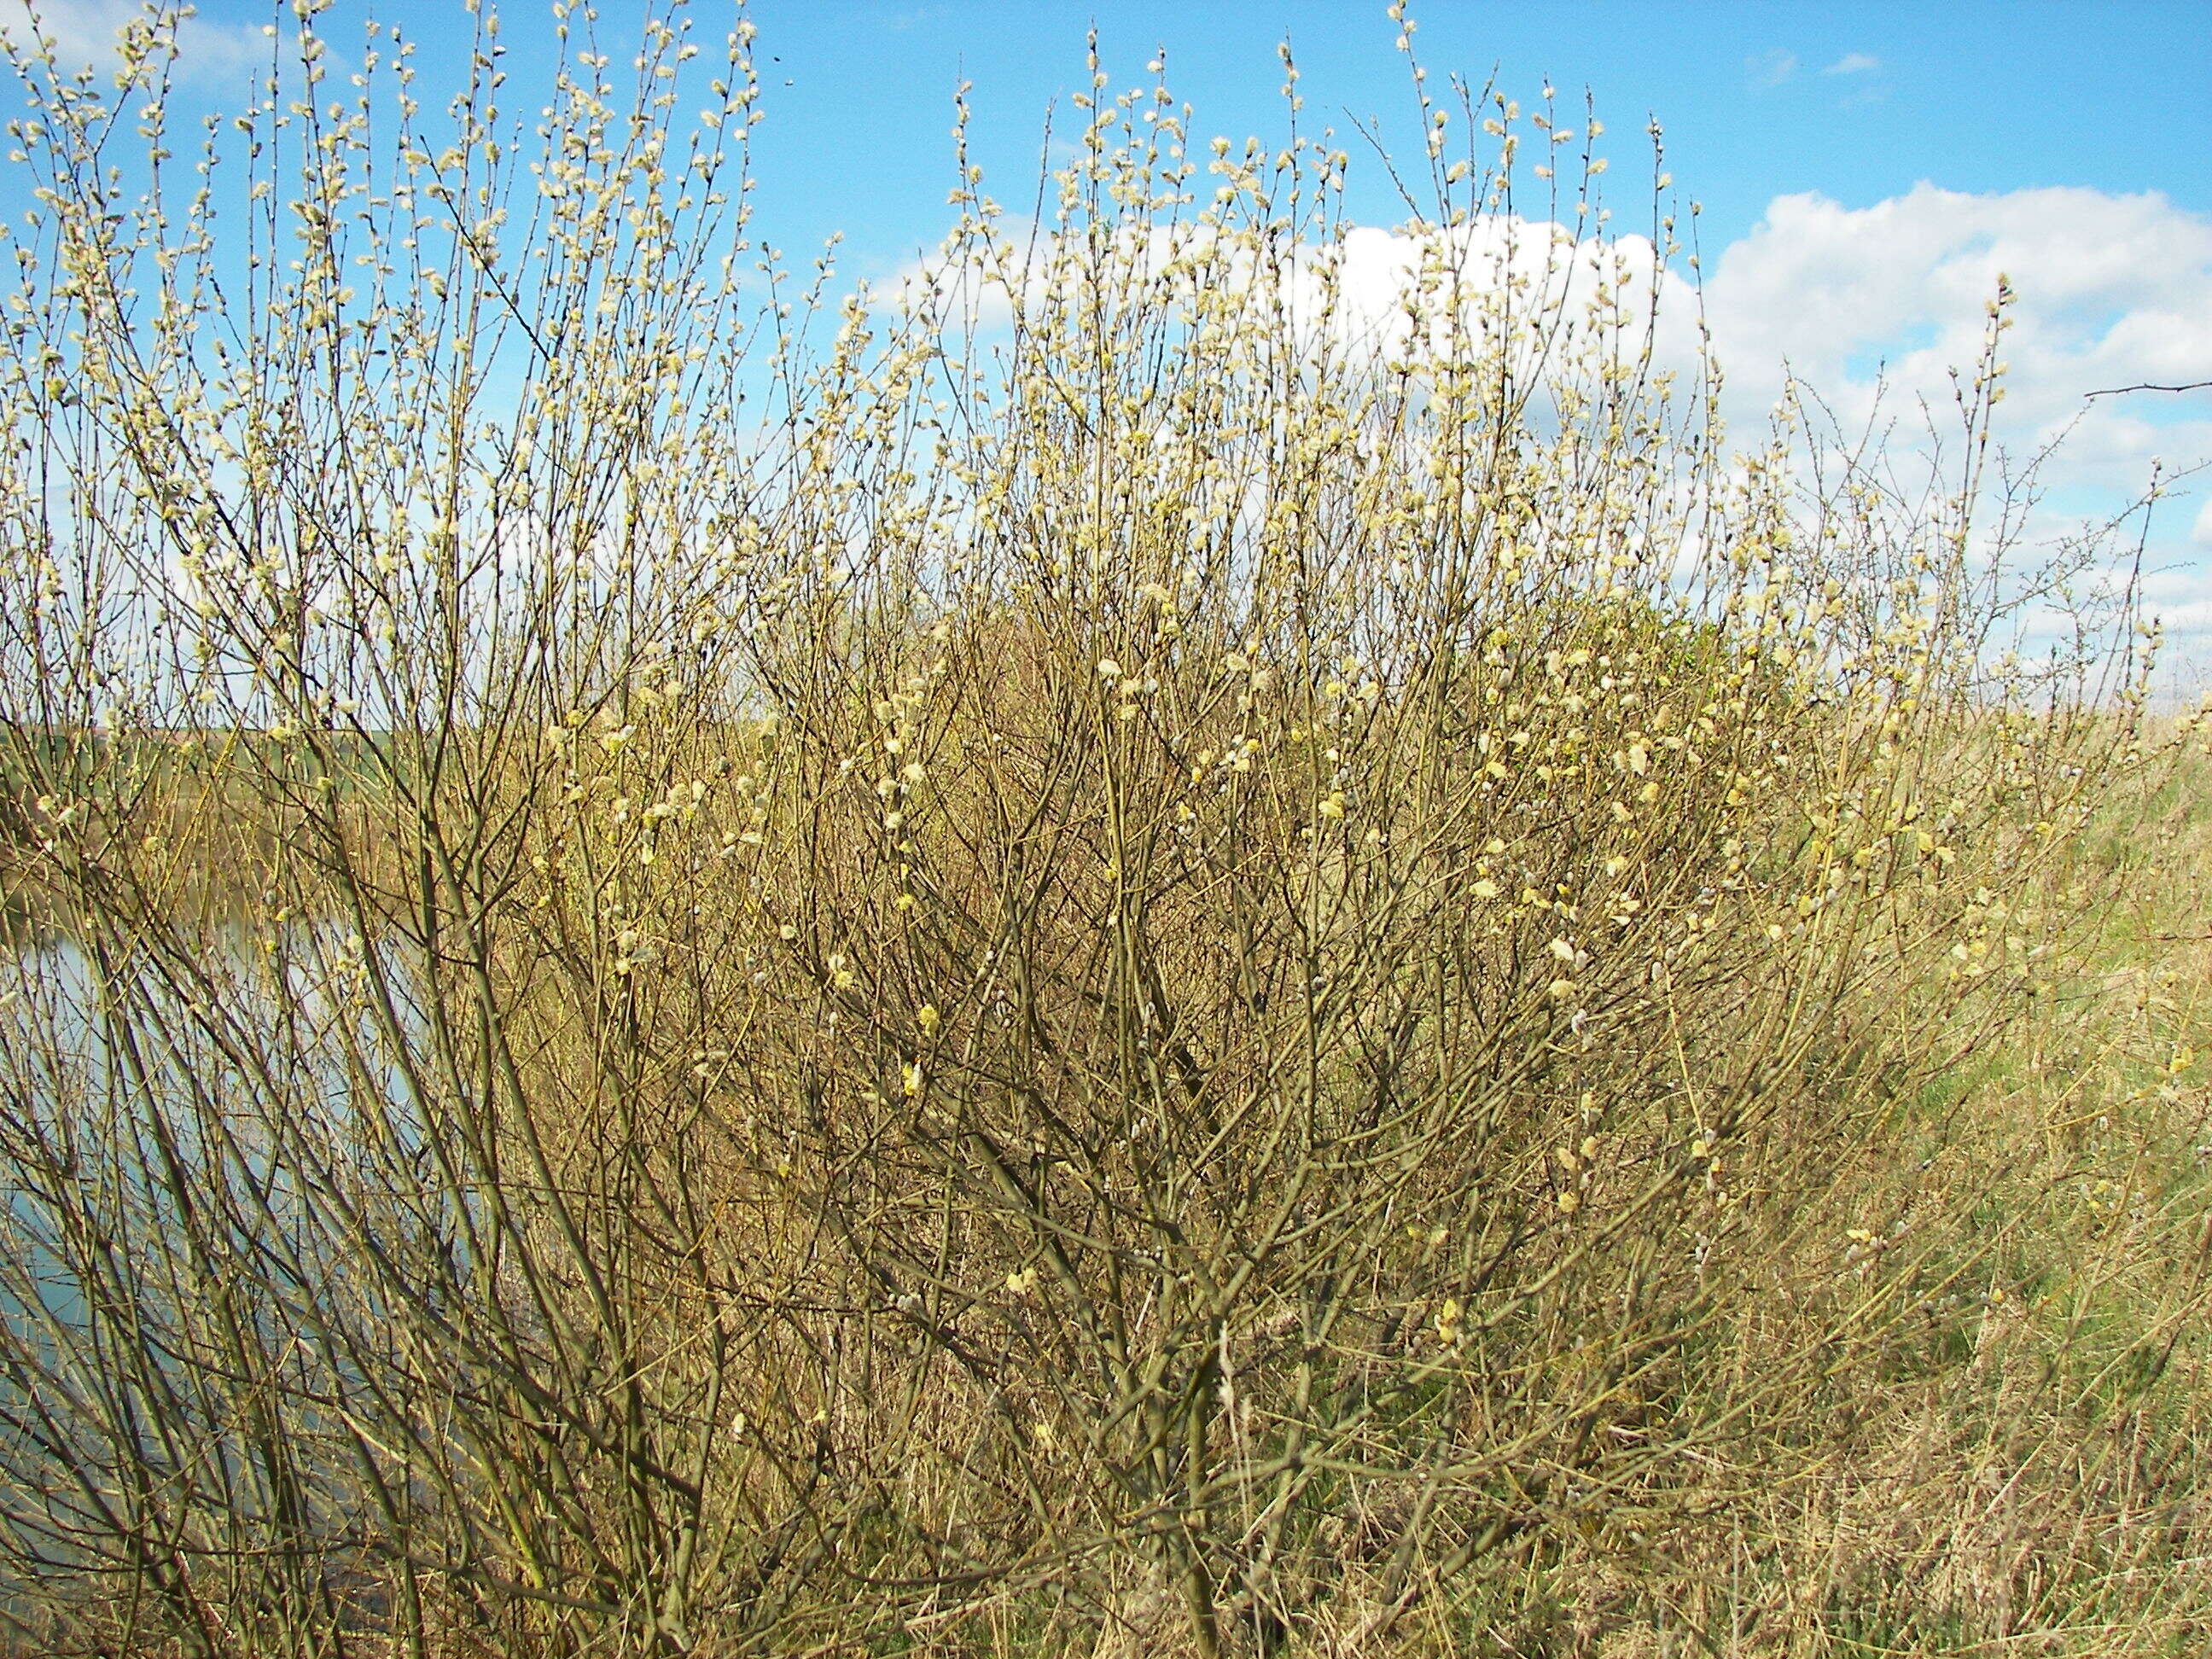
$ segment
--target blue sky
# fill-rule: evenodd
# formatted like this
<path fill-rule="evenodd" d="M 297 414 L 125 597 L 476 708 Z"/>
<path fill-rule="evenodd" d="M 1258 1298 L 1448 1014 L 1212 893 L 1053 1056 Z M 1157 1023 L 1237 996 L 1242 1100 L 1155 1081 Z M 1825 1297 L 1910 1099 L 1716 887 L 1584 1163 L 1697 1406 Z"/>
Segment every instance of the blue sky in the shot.
<path fill-rule="evenodd" d="M 1685 193 L 1702 204 L 1707 241 L 1722 246 L 1749 232 L 1777 195 L 1814 191 L 1854 209 L 1905 194 L 1921 181 L 1976 195 L 2065 185 L 2121 194 L 2153 191 L 2199 216 L 2212 206 L 2212 6 L 2204 0 L 1947 0 L 1947 3 L 1795 4 L 1775 0 L 1433 0 L 1413 7 L 1417 48 L 1437 82 L 1457 74 L 1531 103 L 1547 76 L 1570 102 L 1589 91 L 1610 131 L 1615 204 L 1630 217 L 1644 170 L 1643 125 L 1655 115 L 1666 129 L 1669 167 Z M 1082 85 L 1085 32 L 1095 24 L 1115 86 L 1136 83 L 1156 47 L 1166 48 L 1170 82 L 1206 133 L 1278 135 L 1283 118 L 1275 47 L 1287 38 L 1298 55 L 1310 123 L 1376 122 L 1401 142 L 1410 131 L 1408 82 L 1382 0 L 1123 0 L 1104 6 L 1060 0 L 752 0 L 769 119 L 757 136 L 762 200 L 780 244 L 796 252 L 840 229 L 854 267 L 895 267 L 940 234 L 951 166 L 948 127 L 953 86 L 973 82 L 974 143 L 1001 199 L 1018 200 L 1034 182 L 1045 112 Z M 343 40 L 348 17 L 377 17 L 416 35 L 428 75 L 464 51 L 470 21 L 459 0 L 340 0 L 325 30 Z M 198 50 L 216 65 L 195 88 L 205 98 L 258 49 L 252 38 L 277 9 L 264 0 L 200 0 Z M 504 40 L 515 82 L 526 85 L 550 46 L 550 0 L 509 0 Z M 134 8 L 133 0 L 30 0 L 72 46 L 99 41 Z M 1401 216 L 1375 168 L 1355 155 L 1352 207 L 1362 220 L 1387 224 Z M 599 29 L 610 47 L 635 40 L 638 0 L 602 0 Z M 711 0 L 691 8 L 700 39 L 719 38 L 733 9 Z M 21 15 L 27 0 L 0 0 L 0 21 Z"/>
<path fill-rule="evenodd" d="M 1970 352 L 1997 270 L 2021 292 L 2007 436 L 2024 448 L 2074 425 L 2052 506 L 2090 512 L 2142 487 L 2154 455 L 2177 467 L 2212 458 L 2212 392 L 2082 400 L 2099 386 L 2212 379 L 2212 3 L 2154 0 L 1813 5 L 1679 0 L 1428 3 L 1412 8 L 1432 89 L 1455 75 L 1533 103 L 1548 76 L 1577 122 L 1585 88 L 1607 128 L 1608 198 L 1622 229 L 1649 222 L 1647 118 L 1658 118 L 1680 193 L 1699 203 L 1704 269 L 1741 423 L 1755 420 L 1788 361 L 1854 416 L 1871 408 L 1876 364 L 1906 397 L 1942 394 L 1943 368 Z M 1391 227 L 1405 216 L 1352 125 L 1370 122 L 1400 154 L 1418 149 L 1409 82 L 1382 0 L 1192 0 L 1095 6 L 1047 0 L 753 0 L 766 117 L 755 138 L 761 229 L 799 264 L 836 230 L 845 273 L 882 279 L 912 264 L 947 228 L 951 92 L 961 77 L 973 82 L 971 145 L 990 193 L 1016 209 L 1035 191 L 1045 112 L 1084 83 L 1084 36 L 1095 20 L 1114 88 L 1139 85 L 1157 47 L 1200 136 L 1280 137 L 1285 115 L 1275 47 L 1287 37 L 1299 61 L 1308 127 L 1334 125 L 1352 157 L 1350 210 L 1362 223 Z M 2212 476 L 2154 521 L 2154 598 L 2200 660 L 2212 661 Z M 217 104 L 242 82 L 271 9 L 259 0 L 206 0 L 187 40 L 188 98 Z M 459 0 L 340 0 L 324 28 L 335 43 L 352 38 L 349 20 L 374 15 L 415 33 L 426 87 L 455 73 L 468 37 Z M 540 85 L 551 44 L 547 0 L 513 0 L 501 37 L 516 92 Z M 65 48 L 92 54 L 130 9 L 129 0 L 42 0 Z M 626 55 L 643 9 L 631 0 L 603 0 L 601 45 Z M 712 2 L 693 8 L 698 38 L 719 41 L 732 10 Z"/>
<path fill-rule="evenodd" d="M 2070 184 L 2122 193 L 2154 190 L 2201 214 L 2212 204 L 2212 5 L 2076 0 L 2060 4 L 1530 3 L 1417 5 L 1415 46 L 1437 81 L 1455 73 L 1532 102 L 1547 77 L 1575 100 L 1588 88 L 1613 137 L 1616 199 L 1629 216 L 1647 117 L 1662 123 L 1674 177 L 1704 207 L 1707 237 L 1731 241 L 1751 229 L 1775 195 L 1810 191 L 1863 208 L 1926 182 L 1970 193 Z M 1135 83 L 1156 45 L 1166 47 L 1170 82 L 1207 132 L 1270 135 L 1281 128 L 1276 44 L 1292 42 L 1311 119 L 1349 128 L 1349 115 L 1408 132 L 1409 82 L 1380 0 L 1114 4 L 761 0 L 752 7 L 770 76 L 762 169 L 777 217 L 846 232 L 856 257 L 888 258 L 933 235 L 950 170 L 945 119 L 959 76 L 973 81 L 977 147 L 1007 200 L 1035 171 L 1042 111 L 1083 83 L 1083 36 L 1094 18 L 1115 84 Z M 1399 216 L 1376 174 L 1354 161 L 1355 211 L 1377 223 Z"/>

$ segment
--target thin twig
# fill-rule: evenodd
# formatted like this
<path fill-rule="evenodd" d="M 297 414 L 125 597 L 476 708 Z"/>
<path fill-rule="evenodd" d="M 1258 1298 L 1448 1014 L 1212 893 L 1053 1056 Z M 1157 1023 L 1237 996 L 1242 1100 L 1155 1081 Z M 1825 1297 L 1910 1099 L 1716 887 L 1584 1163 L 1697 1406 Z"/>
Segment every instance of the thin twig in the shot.
<path fill-rule="evenodd" d="M 2212 380 L 2175 385 L 2161 385 L 2142 383 L 2132 386 L 2093 391 L 2084 394 L 2085 399 L 2140 391 L 2180 392 L 2212 388 Z"/>

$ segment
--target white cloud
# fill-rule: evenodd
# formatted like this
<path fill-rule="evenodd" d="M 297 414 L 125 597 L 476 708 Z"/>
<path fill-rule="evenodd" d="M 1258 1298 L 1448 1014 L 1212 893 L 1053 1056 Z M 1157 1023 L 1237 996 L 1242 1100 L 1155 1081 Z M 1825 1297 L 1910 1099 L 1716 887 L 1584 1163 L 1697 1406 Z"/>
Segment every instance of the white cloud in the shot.
<path fill-rule="evenodd" d="M 66 74 L 85 66 L 107 72 L 118 68 L 123 36 L 133 25 L 154 15 L 155 9 L 135 0 L 0 0 L 0 34 L 19 51 L 33 50 L 34 31 L 52 39 L 57 65 Z M 267 60 L 269 49 L 258 27 L 219 23 L 195 15 L 175 21 L 176 58 L 173 74 L 188 78 L 214 78 Z"/>
<path fill-rule="evenodd" d="M 2015 469 L 2055 445 L 2037 474 L 2042 502 L 2018 521 L 2026 548 L 2052 547 L 2120 515 L 2153 482 L 2212 463 L 2212 390 L 2087 397 L 2105 387 L 2190 386 L 2212 378 L 2212 216 L 2187 211 L 2156 192 L 2124 195 L 2066 186 L 1975 195 L 1923 185 L 1856 210 L 1814 194 L 1777 198 L 1759 225 L 1711 264 L 1705 298 L 1717 356 L 1729 374 L 1726 414 L 1747 448 L 1791 374 L 1820 393 L 1848 432 L 1885 416 L 1897 419 L 1892 452 L 1909 454 L 1934 432 L 1948 447 L 1954 477 L 1960 427 L 1954 368 L 1970 378 L 1981 355 L 2000 272 L 2016 295 L 1999 350 L 2006 400 L 1996 410 L 1995 441 Z M 2142 550 L 2144 568 L 2163 573 L 2143 599 L 2166 624 L 2172 675 L 2212 669 L 2212 507 L 2184 501 L 2154 511 Z M 2114 538 L 2114 575 L 2128 562 L 2144 520 L 2130 517 Z"/>
<path fill-rule="evenodd" d="M 2069 186 L 1972 196 L 1926 185 L 1858 210 L 1811 193 L 1776 198 L 1761 222 L 1711 263 L 1703 299 L 1717 356 L 1729 374 L 1729 412 L 1739 432 L 1759 427 L 1791 374 L 1817 391 L 1848 427 L 1886 410 L 1909 416 L 1922 401 L 1938 415 L 1956 406 L 1953 368 L 1970 375 L 1981 353 L 2000 272 L 2017 295 L 2000 354 L 2006 368 L 1997 438 L 2023 456 L 2064 436 L 2046 479 L 2056 490 L 2140 492 L 2157 456 L 2172 471 L 2212 457 L 2212 392 L 2086 397 L 2100 388 L 2212 380 L 2212 217 L 2187 212 L 2159 194 L 2117 195 Z M 1540 287 L 1546 270 L 1574 271 L 1571 310 L 1620 261 L 1632 315 L 1645 305 L 1652 250 L 1633 234 L 1579 244 L 1552 225 L 1496 216 L 1424 238 L 1371 227 L 1352 229 L 1332 253 L 1299 249 L 1283 297 L 1293 323 L 1318 316 L 1324 258 L 1334 261 L 1340 296 L 1328 331 L 1340 346 L 1403 347 L 1402 299 L 1426 251 L 1474 293 L 1493 287 L 1505 271 Z M 1676 272 L 1661 293 L 1659 355 L 1680 368 L 1695 359 L 1695 298 Z M 1020 282 L 1033 302 L 1050 279 L 1052 238 L 1046 234 L 987 283 L 985 327 L 1006 319 L 1005 282 Z M 1204 260 L 1202 238 L 1155 231 L 1137 262 L 1157 282 Z M 981 273 L 957 276 L 935 258 L 904 272 L 963 287 Z M 1232 281 L 1249 280 L 1249 258 L 1239 256 Z"/>
<path fill-rule="evenodd" d="M 2079 419 L 2077 442 L 2114 463 L 2147 462 L 2158 446 L 2212 453 L 2212 425 L 2174 398 L 2084 398 L 2100 387 L 2212 379 L 2212 315 L 2203 298 L 2212 287 L 2212 219 L 2183 211 L 2157 193 L 2119 196 L 2072 187 L 1970 196 L 1927 185 L 1856 210 L 1811 193 L 1776 198 L 1758 228 L 1722 253 L 1706 290 L 1720 350 L 1742 389 L 1770 398 L 1780 390 L 1783 363 L 1860 415 L 1872 407 L 1879 357 L 1895 391 L 1950 401 L 1949 368 L 1971 367 L 1978 354 L 2000 272 L 2019 295 L 2002 356 L 2008 363 L 2007 426 L 2023 441 L 2046 440 Z"/>
<path fill-rule="evenodd" d="M 1925 185 L 1859 210 L 1810 193 L 1776 198 L 1759 225 L 1719 256 L 1705 289 L 1717 353 L 1730 374 L 1729 416 L 1741 433 L 1781 393 L 1786 369 L 1820 392 L 1848 430 L 1885 411 L 1901 418 L 1896 441 L 1908 444 L 1926 430 L 1919 404 L 1955 450 L 1959 428 L 1953 368 L 1970 376 L 1980 354 L 2000 272 L 2018 295 L 1999 356 L 2007 366 L 1995 440 L 2019 460 L 2063 438 L 2039 476 L 2049 495 L 2028 521 L 2031 537 L 2055 538 L 2067 524 L 2112 516 L 2149 486 L 2155 460 L 2168 477 L 2212 458 L 2212 392 L 2086 397 L 2101 388 L 2212 380 L 2212 218 L 2180 209 L 2155 191 L 2126 196 L 2066 186 L 1973 195 Z M 2190 518 L 2186 508 L 2154 514 L 2145 565 L 2167 572 L 2152 600 L 2183 659 L 2212 660 L 2212 508 Z"/>
<path fill-rule="evenodd" d="M 1881 69 L 1881 60 L 1874 55 L 1859 52 L 1851 52 L 1826 66 L 1821 72 L 1828 76 L 1846 76 L 1869 73 Z"/>
<path fill-rule="evenodd" d="M 1768 88 L 1782 85 L 1795 77 L 1800 62 L 1795 54 L 1778 48 L 1747 60 L 1746 68 L 1753 84 L 1757 87 Z"/>
<path fill-rule="evenodd" d="M 1405 307 L 1409 290 L 1426 289 L 1419 307 L 1431 331 L 1431 353 L 1449 350 L 1450 307 L 1444 297 L 1455 289 L 1464 299 L 1463 319 L 1473 328 L 1477 300 L 1516 283 L 1514 312 L 1523 320 L 1538 312 L 1589 328 L 1585 311 L 1602 285 L 1632 320 L 1649 313 L 1656 252 L 1648 239 L 1633 234 L 1577 241 L 1570 231 L 1548 222 L 1500 215 L 1480 216 L 1459 228 L 1419 234 L 1356 226 L 1329 246 L 1300 246 L 1261 280 L 1258 258 L 1248 242 L 1234 241 L 1218 252 L 1212 229 L 1189 226 L 1119 236 L 1110 269 L 1136 273 L 1147 303 L 1169 308 L 1194 304 L 1201 291 L 1263 286 L 1304 349 L 1349 362 L 1401 357 L 1407 353 L 1413 324 Z M 1004 329 L 1012 322 L 1016 291 L 1028 315 L 1049 301 L 1054 284 L 1084 281 L 1095 265 L 1095 252 L 1081 239 L 1064 246 L 1050 233 L 1016 236 L 1000 259 L 939 254 L 907 264 L 885 287 L 910 303 L 933 291 L 951 317 L 981 333 Z M 1694 361 L 1697 336 L 1695 295 L 1678 273 L 1665 273 L 1657 311 L 1657 355 L 1681 365 Z"/>
<path fill-rule="evenodd" d="M 2063 438 L 2039 475 L 2048 494 L 2024 523 L 2029 541 L 2052 544 L 2084 522 L 2112 520 L 2150 484 L 2155 457 L 2169 476 L 2212 458 L 2212 392 L 2086 398 L 2099 388 L 2212 380 L 2212 217 L 2183 210 L 2160 194 L 2117 195 L 2070 186 L 1978 195 L 1923 185 L 1858 210 L 1811 193 L 1776 198 L 1759 224 L 1709 264 L 1704 309 L 1727 380 L 1726 413 L 1740 448 L 1755 447 L 1790 375 L 1814 390 L 1848 433 L 1881 416 L 1896 420 L 1892 452 L 1908 458 L 1934 430 L 1954 455 L 1959 428 L 1954 368 L 1970 377 L 1980 356 L 2000 271 L 2017 295 L 2000 354 L 2007 367 L 1995 439 L 2019 463 Z M 1553 258 L 1576 270 L 1571 312 L 1615 252 L 1625 259 L 1631 314 L 1640 313 L 1649 292 L 1650 246 L 1638 237 L 1577 246 L 1549 225 L 1492 218 L 1455 233 L 1431 233 L 1428 245 L 1476 291 L 1494 285 L 1504 270 L 1533 281 Z M 1401 232 L 1359 228 L 1334 252 L 1340 301 L 1326 332 L 1338 349 L 1398 350 L 1405 343 L 1401 301 L 1423 258 L 1423 241 Z M 2152 598 L 2182 653 L 2212 663 L 2212 507 L 2184 503 L 2154 514 L 2145 567 L 2169 572 Z M 1698 309 L 1680 276 L 1669 274 L 1661 296 L 1658 357 L 1680 368 L 1695 362 Z M 1302 249 L 1282 297 L 1294 326 L 1316 317 L 1322 256 Z M 1040 299 L 1051 238 L 1041 238 L 1038 256 L 1006 273 Z M 1007 317 L 1004 287 L 982 297 L 986 327 Z M 1158 235 L 1142 261 L 1157 278 L 1171 255 Z"/>

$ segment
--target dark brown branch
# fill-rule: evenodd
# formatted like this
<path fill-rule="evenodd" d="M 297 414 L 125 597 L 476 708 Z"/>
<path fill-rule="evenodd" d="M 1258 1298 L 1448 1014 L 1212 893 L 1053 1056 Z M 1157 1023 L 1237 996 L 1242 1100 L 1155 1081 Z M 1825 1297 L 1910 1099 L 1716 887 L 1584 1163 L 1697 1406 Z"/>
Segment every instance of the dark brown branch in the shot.
<path fill-rule="evenodd" d="M 2212 380 L 2203 380 L 2179 385 L 2158 385 L 2145 383 L 2127 386 L 2097 390 L 2084 394 L 2086 398 L 2142 391 L 2172 392 L 2184 392 L 2195 390 L 2212 388 Z"/>

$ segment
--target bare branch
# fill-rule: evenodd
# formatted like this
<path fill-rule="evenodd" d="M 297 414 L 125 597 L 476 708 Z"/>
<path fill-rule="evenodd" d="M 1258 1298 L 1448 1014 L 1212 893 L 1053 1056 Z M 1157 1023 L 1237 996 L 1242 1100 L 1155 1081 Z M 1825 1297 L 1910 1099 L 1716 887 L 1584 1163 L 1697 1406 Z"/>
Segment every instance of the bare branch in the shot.
<path fill-rule="evenodd" d="M 2175 385 L 2141 384 L 2133 386 L 2098 390 L 2082 394 L 2087 398 L 2144 391 L 2174 393 L 2212 388 L 2212 380 Z"/>

